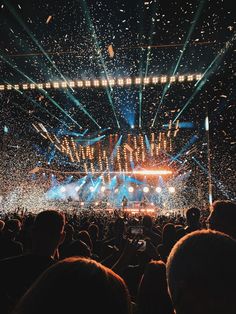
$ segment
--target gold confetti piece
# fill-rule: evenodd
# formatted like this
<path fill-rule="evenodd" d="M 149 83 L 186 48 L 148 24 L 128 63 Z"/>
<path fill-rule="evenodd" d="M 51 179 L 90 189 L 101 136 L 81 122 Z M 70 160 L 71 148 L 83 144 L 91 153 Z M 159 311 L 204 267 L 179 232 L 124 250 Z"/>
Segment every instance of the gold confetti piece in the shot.
<path fill-rule="evenodd" d="M 110 45 L 108 47 L 108 53 L 111 59 L 112 58 L 114 57 L 114 52 L 113 47 L 114 46 Z"/>
<path fill-rule="evenodd" d="M 48 24 L 51 20 L 52 19 L 52 15 L 49 15 L 46 21 L 46 24 Z"/>

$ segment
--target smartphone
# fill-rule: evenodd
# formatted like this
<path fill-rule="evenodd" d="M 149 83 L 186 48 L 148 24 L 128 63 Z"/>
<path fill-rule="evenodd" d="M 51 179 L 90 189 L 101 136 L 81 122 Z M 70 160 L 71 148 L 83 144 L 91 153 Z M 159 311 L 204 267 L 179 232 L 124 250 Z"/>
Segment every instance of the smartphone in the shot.
<path fill-rule="evenodd" d="M 143 235 L 143 227 L 141 226 L 132 226 L 130 230 L 131 234 L 134 235 Z"/>
<path fill-rule="evenodd" d="M 139 240 L 138 242 L 139 246 L 138 251 L 141 252 L 145 251 L 146 247 L 146 241 L 144 240 Z"/>

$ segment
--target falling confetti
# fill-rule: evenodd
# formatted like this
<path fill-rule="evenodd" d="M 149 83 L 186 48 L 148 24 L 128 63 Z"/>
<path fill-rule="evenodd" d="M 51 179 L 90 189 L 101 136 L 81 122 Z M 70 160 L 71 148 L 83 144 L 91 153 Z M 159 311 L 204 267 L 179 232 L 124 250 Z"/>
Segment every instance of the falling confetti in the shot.
<path fill-rule="evenodd" d="M 48 24 L 51 20 L 52 19 L 52 15 L 49 15 L 46 21 L 46 24 Z"/>

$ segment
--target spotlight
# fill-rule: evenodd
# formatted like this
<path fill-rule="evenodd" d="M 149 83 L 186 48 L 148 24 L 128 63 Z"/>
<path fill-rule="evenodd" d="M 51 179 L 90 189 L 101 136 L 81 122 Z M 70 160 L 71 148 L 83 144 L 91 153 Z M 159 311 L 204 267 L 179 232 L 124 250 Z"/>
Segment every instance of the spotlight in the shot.
<path fill-rule="evenodd" d="M 13 86 L 15 87 L 14 88 L 17 90 L 19 90 L 19 85 L 17 84 Z"/>
<path fill-rule="evenodd" d="M 158 186 L 157 188 L 156 186 L 156 191 L 157 193 L 161 193 L 162 189 L 162 188 Z"/>
<path fill-rule="evenodd" d="M 77 86 L 79 87 L 83 87 L 83 81 L 77 81 Z"/>
<path fill-rule="evenodd" d="M 127 78 L 126 81 L 126 85 L 131 85 L 132 83 L 132 82 L 131 78 Z"/>
<path fill-rule="evenodd" d="M 90 192 L 94 192 L 95 188 L 93 186 L 89 186 L 91 187 L 89 188 Z"/>
<path fill-rule="evenodd" d="M 143 81 L 145 85 L 146 84 L 149 84 L 150 82 L 150 78 L 149 77 L 145 77 Z"/>
<path fill-rule="evenodd" d="M 92 86 L 91 85 L 91 82 L 88 80 L 85 81 L 85 86 L 88 87 Z"/>
<path fill-rule="evenodd" d="M 104 192 L 106 189 L 106 187 L 104 186 L 101 187 L 101 192 Z"/>
<path fill-rule="evenodd" d="M 66 88 L 67 86 L 67 82 L 62 82 L 61 85 L 62 88 Z"/>
<path fill-rule="evenodd" d="M 94 86 L 97 87 L 98 87 L 100 83 L 99 80 L 94 80 Z"/>
<path fill-rule="evenodd" d="M 170 79 L 170 81 L 171 83 L 176 81 L 176 77 L 175 76 L 171 76 Z"/>
<path fill-rule="evenodd" d="M 45 86 L 45 88 L 51 88 L 51 84 L 50 83 L 46 83 Z"/>
<path fill-rule="evenodd" d="M 11 90 L 12 88 L 12 87 L 9 83 L 7 86 L 7 90 Z"/>
<path fill-rule="evenodd" d="M 193 81 L 193 75 L 188 75 L 187 77 L 187 81 Z"/>
<path fill-rule="evenodd" d="M 35 89 L 35 84 L 31 83 L 33 84 L 30 84 L 30 89 Z"/>
<path fill-rule="evenodd" d="M 75 82 L 74 81 L 70 81 L 69 83 L 69 87 L 73 87 L 71 88 L 75 87 Z"/>
<path fill-rule="evenodd" d="M 119 79 L 117 80 L 118 84 L 119 85 L 123 86 L 124 84 L 124 80 L 123 79 Z"/>
<path fill-rule="evenodd" d="M 81 202 L 80 205 L 83 206 L 84 204 L 84 202 Z"/>
<path fill-rule="evenodd" d="M 143 190 L 144 193 L 148 193 L 149 191 L 149 187 L 144 187 Z"/>
<path fill-rule="evenodd" d="M 113 79 L 109 80 L 109 84 L 110 86 L 114 86 L 115 85 L 115 81 L 116 80 Z"/>
<path fill-rule="evenodd" d="M 97 202 L 95 202 L 95 206 L 98 206 L 99 203 Z"/>
<path fill-rule="evenodd" d="M 168 189 L 170 194 L 171 192 L 172 194 L 175 193 L 175 187 L 169 187 Z"/>
<path fill-rule="evenodd" d="M 66 190 L 66 189 L 63 185 L 60 189 L 60 192 L 64 193 Z"/>
<path fill-rule="evenodd" d="M 197 74 L 196 76 L 196 80 L 201 80 L 203 76 L 202 74 Z"/>
<path fill-rule="evenodd" d="M 59 83 L 58 82 L 54 82 L 53 85 L 54 88 L 59 88 Z"/>
<path fill-rule="evenodd" d="M 103 80 L 101 81 L 102 85 L 103 86 L 107 86 L 107 80 Z"/>
<path fill-rule="evenodd" d="M 43 84 L 41 83 L 37 85 L 38 89 L 43 89 Z"/>
<path fill-rule="evenodd" d="M 185 76 L 184 75 L 180 75 L 178 78 L 179 83 L 180 82 L 183 82 L 185 80 Z"/>
<path fill-rule="evenodd" d="M 161 80 L 161 83 L 166 83 L 167 81 L 167 76 L 162 76 L 160 80 Z"/>
<path fill-rule="evenodd" d="M 24 90 L 28 89 L 28 84 L 24 84 L 22 85 L 23 89 Z"/>
<path fill-rule="evenodd" d="M 131 185 L 128 189 L 129 192 L 132 193 L 133 193 L 134 189 Z"/>
<path fill-rule="evenodd" d="M 136 78 L 135 80 L 135 84 L 141 84 L 141 78 Z"/>
<path fill-rule="evenodd" d="M 153 85 L 154 84 L 158 83 L 159 78 L 157 77 L 153 77 L 152 80 Z"/>

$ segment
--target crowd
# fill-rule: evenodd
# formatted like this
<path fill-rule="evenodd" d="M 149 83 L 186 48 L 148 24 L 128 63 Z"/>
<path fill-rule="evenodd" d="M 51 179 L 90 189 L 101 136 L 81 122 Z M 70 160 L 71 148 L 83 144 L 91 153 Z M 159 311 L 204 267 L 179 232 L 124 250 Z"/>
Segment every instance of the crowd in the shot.
<path fill-rule="evenodd" d="M 2 213 L 0 223 L 0 313 L 29 314 L 69 313 L 160 314 L 236 314 L 236 296 L 236 204 L 230 201 L 215 201 L 208 213 L 194 207 L 188 209 L 185 216 L 173 215 L 153 217 L 146 215 L 133 216 L 129 214 L 116 211 L 114 213 L 87 211 L 81 211 L 70 213 L 57 210 L 45 210 L 36 215 L 30 212 L 20 211 L 13 213 Z"/>

